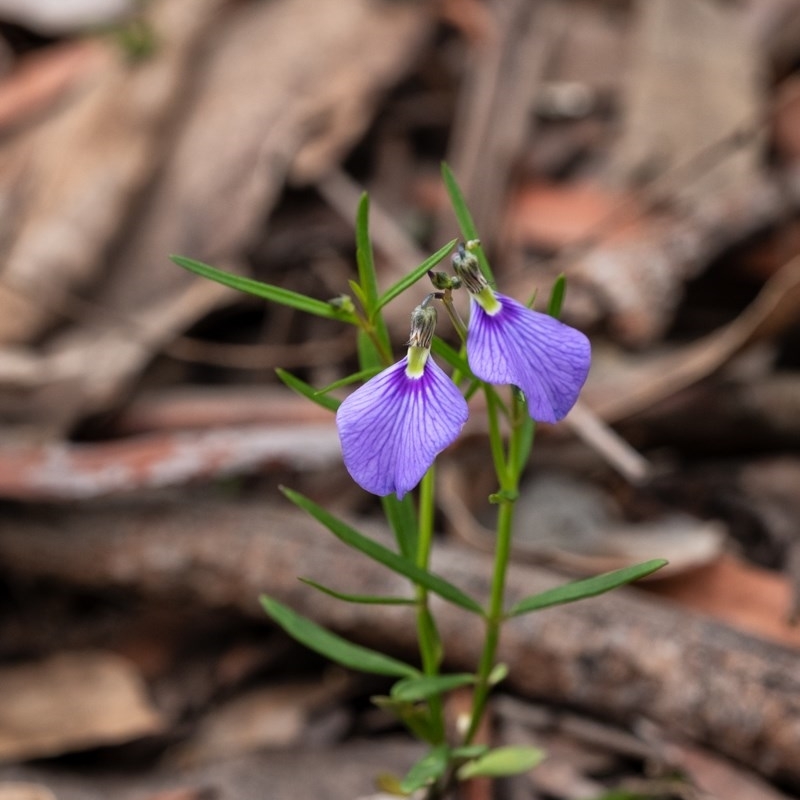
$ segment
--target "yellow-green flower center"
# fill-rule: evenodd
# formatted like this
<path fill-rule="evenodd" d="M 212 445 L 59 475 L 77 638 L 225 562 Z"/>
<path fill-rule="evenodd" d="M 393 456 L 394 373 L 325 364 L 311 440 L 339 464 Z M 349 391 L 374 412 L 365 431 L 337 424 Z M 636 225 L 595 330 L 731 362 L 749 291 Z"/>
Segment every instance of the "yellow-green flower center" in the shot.
<path fill-rule="evenodd" d="M 501 308 L 501 304 L 497 299 L 493 289 L 489 286 L 485 284 L 479 292 L 472 295 L 476 301 L 489 316 L 493 316 L 499 312 Z"/>
<path fill-rule="evenodd" d="M 408 377 L 418 379 L 423 375 L 426 362 L 431 351 L 427 348 L 415 346 L 409 346 L 407 353 L 407 364 L 405 372 Z"/>

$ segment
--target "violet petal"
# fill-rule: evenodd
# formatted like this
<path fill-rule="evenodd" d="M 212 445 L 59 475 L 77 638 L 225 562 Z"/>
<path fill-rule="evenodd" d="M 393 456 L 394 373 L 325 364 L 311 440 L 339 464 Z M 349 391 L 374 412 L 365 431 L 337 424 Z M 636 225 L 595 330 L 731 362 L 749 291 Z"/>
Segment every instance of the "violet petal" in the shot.
<path fill-rule="evenodd" d="M 345 465 L 353 479 L 365 490 L 382 497 L 396 491 L 398 499 L 417 485 L 438 454 L 457 437 L 468 417 L 467 404 L 457 387 L 438 365 L 430 358 L 426 361 L 423 374 L 417 378 L 406 375 L 407 356 L 370 380 L 343 401 L 336 417 Z"/>
<path fill-rule="evenodd" d="M 501 307 L 494 315 L 489 315 L 473 298 L 467 340 L 468 363 L 476 376 L 489 383 L 516 385 L 525 393 L 531 418 L 538 421 L 553 423 L 565 417 L 576 401 L 587 376 L 591 358 L 590 342 L 584 334 L 548 315 L 534 311 L 506 296 L 495 293 Z"/>

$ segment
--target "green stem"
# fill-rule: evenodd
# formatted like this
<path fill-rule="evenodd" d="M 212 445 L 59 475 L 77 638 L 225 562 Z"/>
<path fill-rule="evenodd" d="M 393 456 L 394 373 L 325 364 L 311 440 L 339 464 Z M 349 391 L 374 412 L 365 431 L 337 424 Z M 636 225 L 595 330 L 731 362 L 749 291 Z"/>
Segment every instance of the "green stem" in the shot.
<path fill-rule="evenodd" d="M 419 501 L 419 522 L 418 535 L 417 566 L 427 570 L 429 562 L 433 538 L 433 530 L 435 474 L 435 467 L 433 464 L 424 475 L 420 484 Z"/>
<path fill-rule="evenodd" d="M 477 680 L 469 726 L 465 738 L 465 743 L 470 743 L 476 734 L 485 710 L 491 687 L 489 681 L 495 661 L 502 625 L 505 619 L 504 608 L 506 577 L 511 551 L 514 512 L 519 480 L 519 454 L 522 443 L 521 427 L 516 416 L 512 414 L 512 425 L 507 456 L 503 452 L 503 445 L 499 422 L 499 401 L 492 387 L 486 387 L 490 442 L 493 458 L 502 495 L 498 509 L 495 554 L 489 603 L 486 612 L 486 635 L 477 674 Z"/>
<path fill-rule="evenodd" d="M 470 722 L 465 738 L 465 743 L 471 743 L 477 731 L 484 713 L 490 690 L 489 677 L 494 666 L 501 628 L 504 618 L 504 604 L 505 582 L 511 547 L 514 500 L 504 500 L 500 505 L 498 512 L 496 548 L 490 598 L 486 618 L 486 635 L 478 670 L 477 679 Z"/>
<path fill-rule="evenodd" d="M 499 422 L 500 400 L 493 387 L 484 384 L 484 388 L 487 404 L 487 414 L 488 418 L 490 446 L 495 470 L 501 490 L 507 489 L 510 479 L 509 470 L 503 449 L 503 440 Z"/>
<path fill-rule="evenodd" d="M 441 661 L 441 644 L 436 624 L 428 604 L 428 592 L 425 587 L 417 585 L 415 590 L 417 603 L 417 624 L 420 653 L 424 675 L 437 675 Z M 435 468 L 432 464 L 420 483 L 418 537 L 416 564 L 423 569 L 428 570 L 433 540 L 435 501 Z M 438 742 L 443 742 L 445 735 L 444 714 L 441 696 L 433 696 L 428 703 Z"/>

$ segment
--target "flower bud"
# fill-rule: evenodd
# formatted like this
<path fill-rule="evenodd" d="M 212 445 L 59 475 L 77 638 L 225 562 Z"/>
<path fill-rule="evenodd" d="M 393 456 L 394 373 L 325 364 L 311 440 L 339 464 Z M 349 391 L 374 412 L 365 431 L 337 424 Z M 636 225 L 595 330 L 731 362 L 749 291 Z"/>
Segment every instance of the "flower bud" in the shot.
<path fill-rule="evenodd" d="M 411 316 L 411 329 L 408 343 L 410 347 L 414 347 L 421 348 L 426 350 L 430 348 L 437 321 L 437 315 L 436 308 L 430 304 L 432 299 L 437 295 L 429 294 L 420 305 L 415 308 Z"/>
<path fill-rule="evenodd" d="M 457 277 L 460 278 L 470 294 L 477 295 L 488 285 L 486 280 L 480 270 L 479 263 L 475 255 L 467 249 L 463 244 L 459 244 L 457 251 L 452 257 L 452 264 Z"/>

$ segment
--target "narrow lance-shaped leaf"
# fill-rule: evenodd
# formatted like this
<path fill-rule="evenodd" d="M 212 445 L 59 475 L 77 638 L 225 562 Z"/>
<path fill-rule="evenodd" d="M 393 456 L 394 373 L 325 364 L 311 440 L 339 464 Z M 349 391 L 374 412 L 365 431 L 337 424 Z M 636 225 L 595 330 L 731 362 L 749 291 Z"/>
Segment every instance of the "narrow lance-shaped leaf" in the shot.
<path fill-rule="evenodd" d="M 601 594 L 644 577 L 665 566 L 668 562 L 663 559 L 655 559 L 643 563 L 602 574 L 598 576 L 569 583 L 526 598 L 515 604 L 508 612 L 507 616 L 515 616 L 550 607 L 576 601 Z"/>
<path fill-rule="evenodd" d="M 420 672 L 411 666 L 376 651 L 352 643 L 325 629 L 270 597 L 262 595 L 260 599 L 263 607 L 269 616 L 291 636 L 302 644 L 335 662 L 352 669 L 370 673 L 396 677 L 417 676 Z"/>
<path fill-rule="evenodd" d="M 356 216 L 356 254 L 359 280 L 365 304 L 365 309 L 370 315 L 378 299 L 377 280 L 372 245 L 369 233 L 369 197 L 365 191 L 360 198 Z"/>
<path fill-rule="evenodd" d="M 540 763 L 544 757 L 544 752 L 536 748 L 523 746 L 508 746 L 491 750 L 474 760 L 466 763 L 458 771 L 458 777 L 463 780 L 479 776 L 490 777 L 500 777 L 523 773 L 532 769 Z"/>
<path fill-rule="evenodd" d="M 282 382 L 289 388 L 320 406 L 334 412 L 339 408 L 340 401 L 315 389 L 307 383 L 288 372 L 279 368 L 274 370 Z"/>
<path fill-rule="evenodd" d="M 201 276 L 242 292 L 308 313 L 322 317 L 355 324 L 356 320 L 353 314 L 326 302 L 283 288 L 217 269 L 198 261 L 180 256 L 170 256 L 171 260 L 179 266 Z"/>
<path fill-rule="evenodd" d="M 355 604 L 380 605 L 415 605 L 417 601 L 412 598 L 393 597 L 387 596 L 363 595 L 352 594 L 340 592 L 325 586 L 311 579 L 302 577 L 298 579 L 304 583 L 327 595 L 343 601 Z"/>
<path fill-rule="evenodd" d="M 448 255 L 455 245 L 458 240 L 452 240 L 427 259 L 408 275 L 389 288 L 377 301 L 376 310 L 381 309 L 399 295 L 423 277 L 444 258 Z"/>
<path fill-rule="evenodd" d="M 477 681 L 475 675 L 465 673 L 457 674 L 405 678 L 397 682 L 391 689 L 391 697 L 399 701 L 418 702 L 462 686 L 473 684 Z"/>
<path fill-rule="evenodd" d="M 551 290 L 547 311 L 548 315 L 558 319 L 560 317 L 566 291 L 566 278 L 564 274 L 560 274 L 556 279 Z"/>
<path fill-rule="evenodd" d="M 357 344 L 358 360 L 361 372 L 373 369 L 380 371 L 388 366 L 390 362 L 376 345 L 375 341 L 362 329 L 359 329 L 357 335 Z M 387 354 L 391 355 L 391 350 L 387 349 Z"/>
<path fill-rule="evenodd" d="M 365 193 L 361 196 L 356 217 L 356 254 L 360 288 L 360 297 L 367 318 L 374 327 L 376 337 L 379 344 L 377 351 L 391 352 L 389 332 L 383 318 L 377 310 L 378 296 L 377 277 L 372 244 L 369 232 L 369 196 Z M 362 369 L 377 365 L 373 356 L 364 358 L 365 348 L 367 352 L 376 347 L 372 343 L 365 345 L 359 341 L 359 353 L 362 358 L 360 365 Z"/>
<path fill-rule="evenodd" d="M 305 510 L 325 526 L 340 540 L 397 573 L 405 576 L 415 583 L 421 585 L 449 602 L 483 616 L 483 610 L 479 603 L 459 589 L 442 578 L 421 568 L 403 556 L 390 550 L 381 544 L 365 536 L 349 526 L 306 497 L 282 486 L 282 491 L 289 500 Z"/>
<path fill-rule="evenodd" d="M 463 194 L 450 167 L 444 161 L 441 166 L 443 179 L 460 228 L 464 237 L 468 241 L 479 241 L 479 235 Z M 479 262 L 481 270 L 487 280 L 491 283 L 495 283 L 493 274 L 482 247 L 478 247 L 474 252 Z"/>
<path fill-rule="evenodd" d="M 456 369 L 460 371 L 462 375 L 473 380 L 476 380 L 470 369 L 466 359 L 462 355 L 446 342 L 437 336 L 434 335 L 431 348 L 433 353 L 441 358 L 446 362 Z"/>
<path fill-rule="evenodd" d="M 417 551 L 418 532 L 416 514 L 412 494 L 408 493 L 401 500 L 394 494 L 387 495 L 381 498 L 382 506 L 386 517 L 389 523 L 401 554 L 409 560 L 413 560 Z"/>
<path fill-rule="evenodd" d="M 430 750 L 425 756 L 413 765 L 401 783 L 401 791 L 410 794 L 423 787 L 431 784 L 443 776 L 448 766 L 448 748 L 444 745 L 438 745 Z"/>
<path fill-rule="evenodd" d="M 324 395 L 334 390 L 354 383 L 368 380 L 372 377 L 380 372 L 382 368 L 374 367 L 373 368 L 359 371 L 329 384 L 315 392 L 316 395 Z"/>

